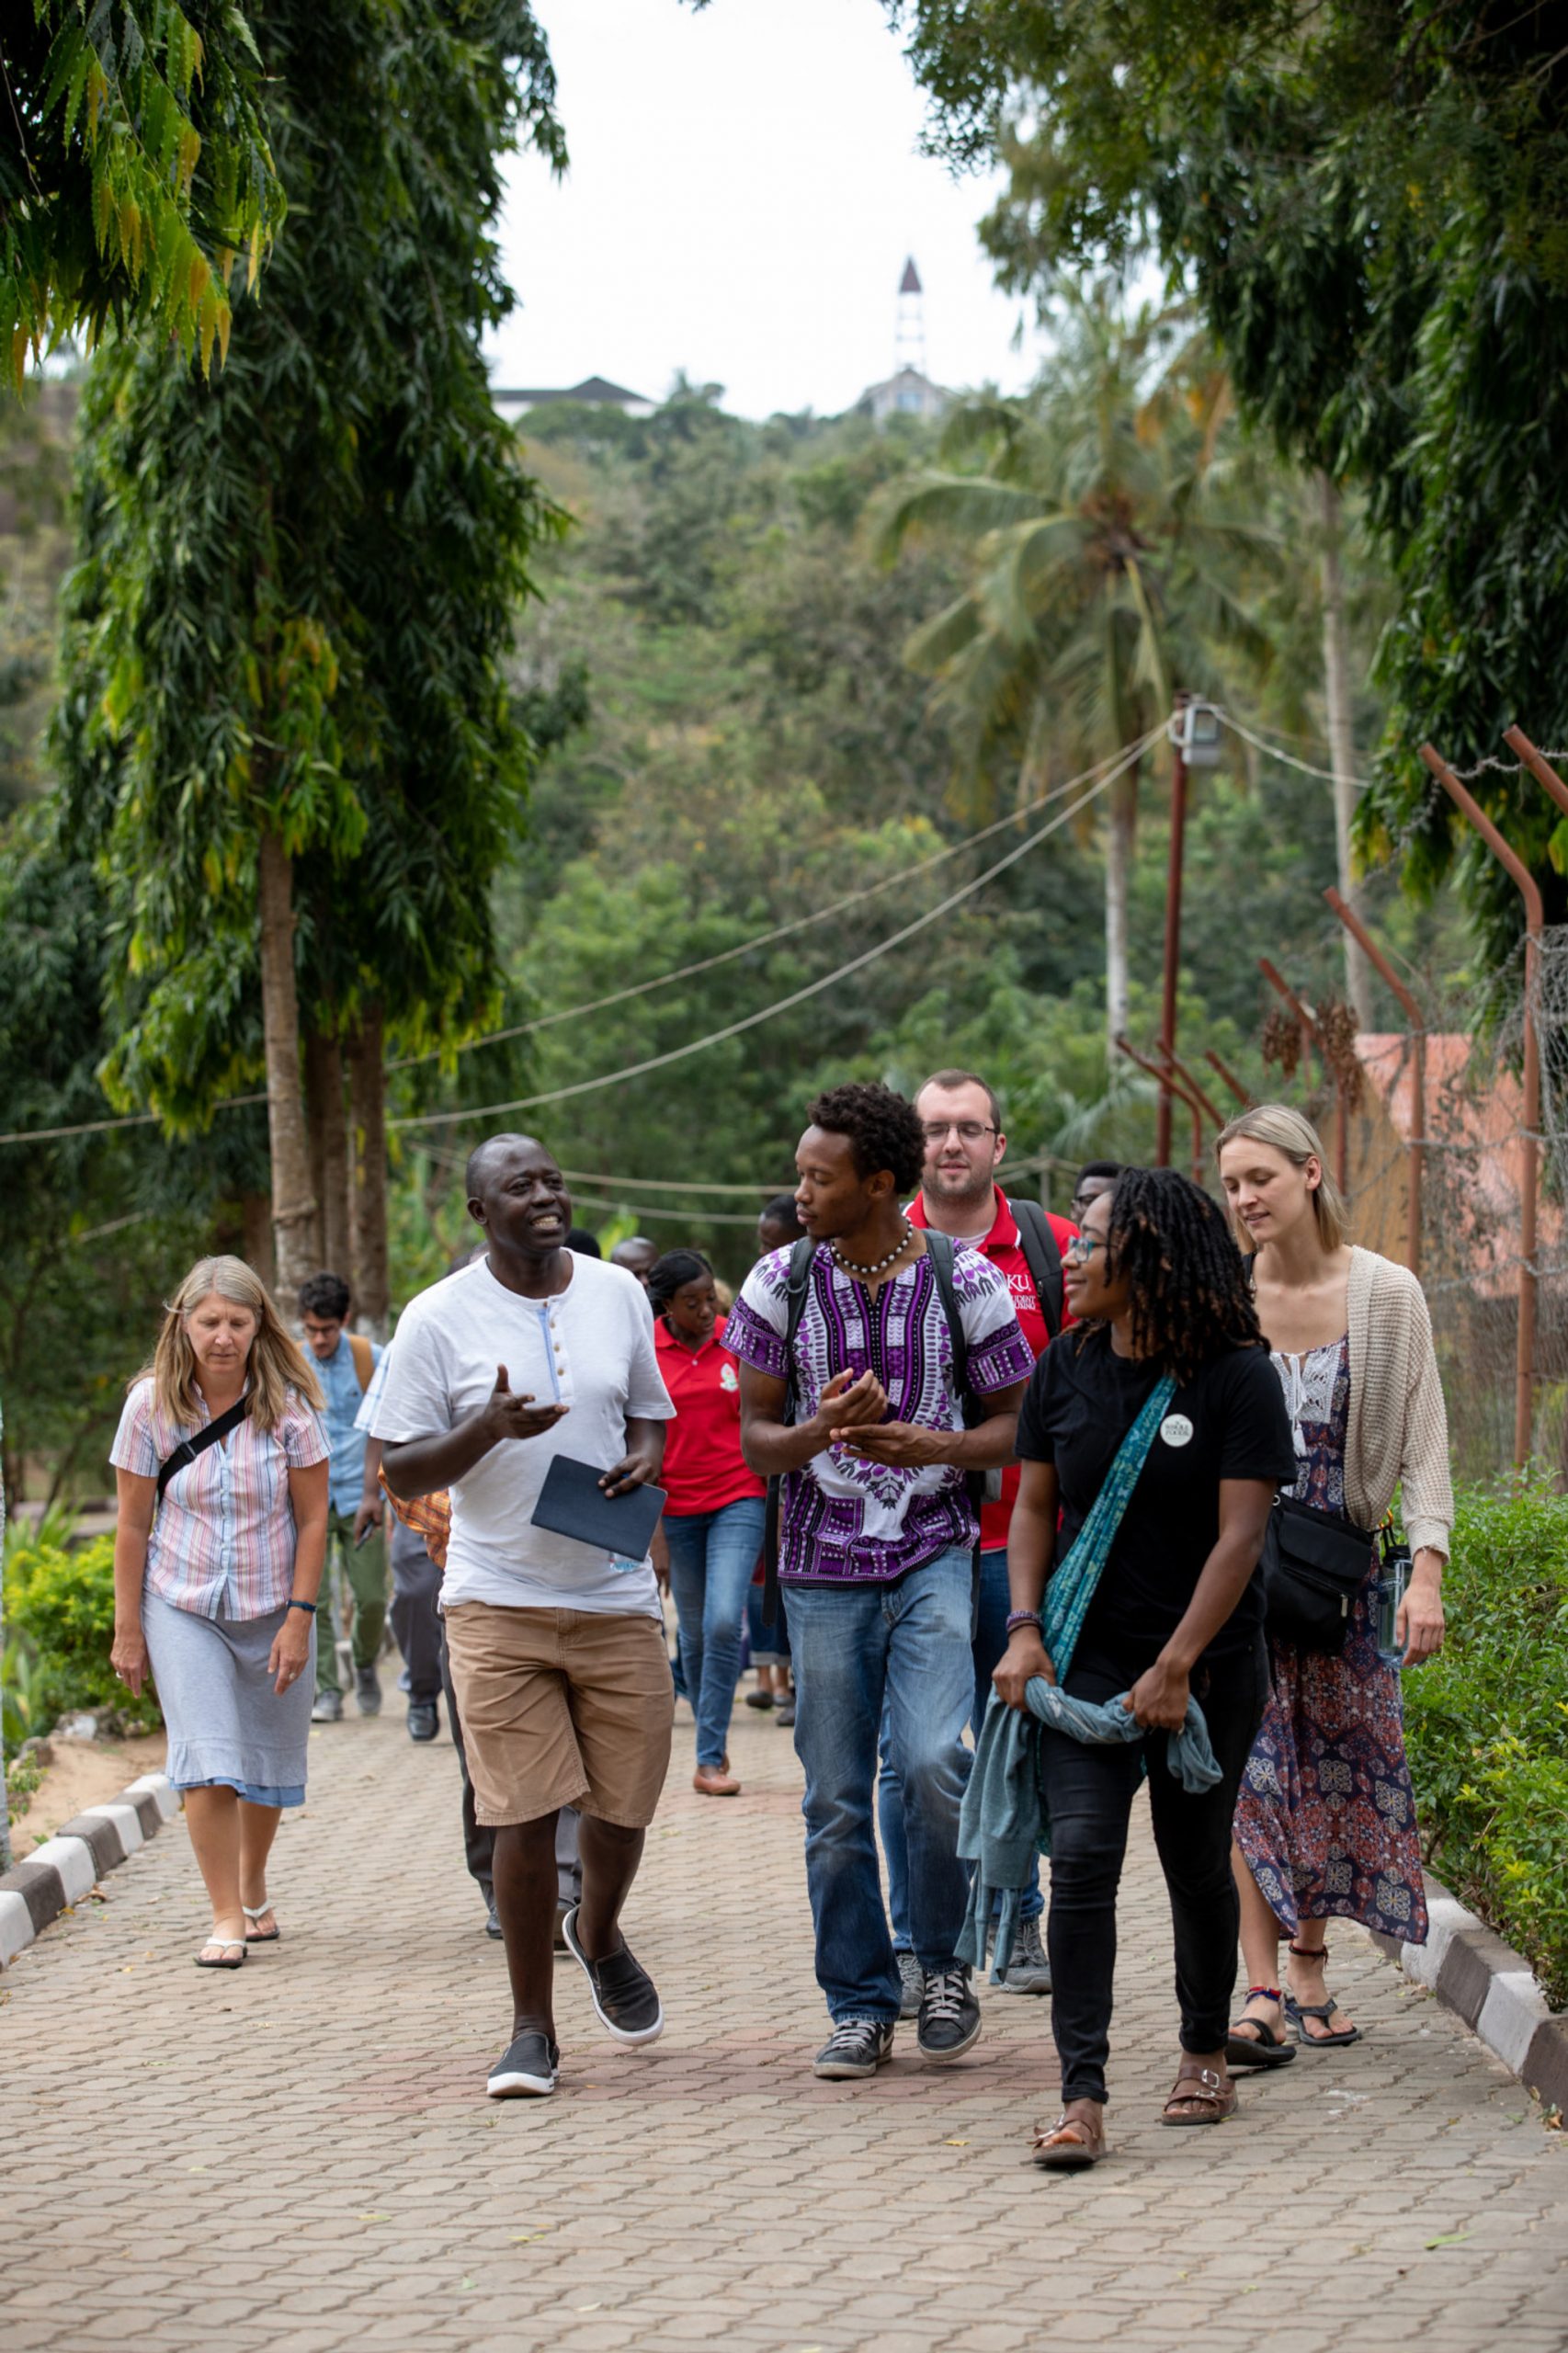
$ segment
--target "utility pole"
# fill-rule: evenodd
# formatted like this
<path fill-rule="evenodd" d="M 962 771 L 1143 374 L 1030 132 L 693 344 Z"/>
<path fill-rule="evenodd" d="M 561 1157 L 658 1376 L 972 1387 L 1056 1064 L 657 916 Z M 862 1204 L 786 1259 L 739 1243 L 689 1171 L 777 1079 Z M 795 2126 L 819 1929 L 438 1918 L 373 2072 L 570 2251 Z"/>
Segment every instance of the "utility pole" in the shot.
<path fill-rule="evenodd" d="M 1165 930 L 1160 1041 L 1163 1069 L 1160 1074 L 1155 1164 L 1164 1167 L 1172 1164 L 1173 1091 L 1169 1073 L 1176 1039 L 1181 908 L 1187 779 L 1187 766 L 1182 729 L 1188 696 L 1177 691 L 1170 733 L 1174 752 Z"/>

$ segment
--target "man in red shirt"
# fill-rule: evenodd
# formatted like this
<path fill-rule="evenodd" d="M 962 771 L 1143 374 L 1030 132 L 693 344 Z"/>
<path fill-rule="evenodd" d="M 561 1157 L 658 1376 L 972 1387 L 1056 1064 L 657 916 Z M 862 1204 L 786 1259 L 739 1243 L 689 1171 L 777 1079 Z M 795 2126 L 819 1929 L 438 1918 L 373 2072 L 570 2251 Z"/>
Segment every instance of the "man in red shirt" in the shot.
<path fill-rule="evenodd" d="M 927 1080 L 915 1097 L 915 1109 L 926 1132 L 926 1156 L 920 1192 L 907 1211 L 913 1223 L 944 1232 L 958 1247 L 975 1247 L 1005 1275 L 1025 1339 L 1037 1358 L 1071 1317 L 1064 1307 L 1060 1254 L 1078 1228 L 1025 1199 L 1012 1203 L 994 1180 L 1006 1152 L 1000 1104 L 986 1082 L 971 1072 L 946 1068 Z M 973 1647 L 975 1690 L 971 1725 L 977 1734 L 991 1692 L 991 1675 L 1006 1647 L 1006 1623 L 1010 1605 L 1006 1563 L 1007 1530 L 1021 1473 L 1015 1463 L 1004 1472 L 1002 1498 L 982 1505 L 980 1581 Z M 904 1900 L 905 1877 L 903 1792 L 884 1753 L 879 1789 L 879 1821 L 887 1860 L 893 1940 L 907 2005 L 918 1999 L 918 1965 L 910 1950 Z M 1037 1869 L 1023 1897 L 1019 1934 L 1002 1985 L 1009 1993 L 1045 1995 L 1051 1985 L 1039 1926 L 1043 1908 Z"/>

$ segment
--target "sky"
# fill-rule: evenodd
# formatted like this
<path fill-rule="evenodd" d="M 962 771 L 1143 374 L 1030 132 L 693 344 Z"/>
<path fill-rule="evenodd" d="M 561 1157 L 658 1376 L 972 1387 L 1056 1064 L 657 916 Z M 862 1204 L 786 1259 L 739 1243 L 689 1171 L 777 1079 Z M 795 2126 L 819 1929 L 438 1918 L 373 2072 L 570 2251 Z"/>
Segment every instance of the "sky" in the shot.
<path fill-rule="evenodd" d="M 693 381 L 722 384 L 726 408 L 757 419 L 778 411 L 840 412 L 894 368 L 897 284 L 911 254 L 924 281 L 927 374 L 954 390 L 990 381 L 1018 391 L 1034 374 L 1042 343 L 1030 321 L 1023 351 L 1012 346 L 1023 305 L 997 292 L 973 229 L 993 197 L 991 178 L 953 176 L 917 149 L 926 108 L 879 0 L 717 0 L 697 14 L 677 0 L 535 0 L 554 56 L 572 169 L 562 182 L 532 153 L 513 160 L 501 238 L 506 270 L 520 303 L 486 350 L 497 387 L 566 387 L 595 372 L 656 400 L 682 368 Z"/>

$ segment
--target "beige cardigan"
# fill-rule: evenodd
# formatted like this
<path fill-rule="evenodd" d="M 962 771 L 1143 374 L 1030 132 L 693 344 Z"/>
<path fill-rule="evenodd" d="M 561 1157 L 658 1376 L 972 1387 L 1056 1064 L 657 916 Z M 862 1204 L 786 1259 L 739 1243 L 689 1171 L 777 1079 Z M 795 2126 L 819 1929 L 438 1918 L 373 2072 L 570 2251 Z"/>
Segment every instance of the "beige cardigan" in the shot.
<path fill-rule="evenodd" d="M 1346 1516 L 1364 1528 L 1377 1528 L 1401 1483 L 1404 1530 L 1412 1553 L 1427 1547 L 1449 1558 L 1454 1511 L 1449 1469 L 1446 1414 L 1427 1310 L 1419 1281 L 1404 1267 L 1360 1246 L 1352 1246 L 1348 1286 L 1349 1410 L 1344 1464 Z"/>

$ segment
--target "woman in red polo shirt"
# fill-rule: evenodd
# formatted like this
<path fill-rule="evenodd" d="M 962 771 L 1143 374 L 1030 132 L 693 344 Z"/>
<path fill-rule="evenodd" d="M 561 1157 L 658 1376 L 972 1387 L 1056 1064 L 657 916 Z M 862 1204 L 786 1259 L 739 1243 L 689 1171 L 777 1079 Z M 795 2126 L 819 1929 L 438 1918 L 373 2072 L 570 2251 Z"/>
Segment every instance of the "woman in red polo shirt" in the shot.
<path fill-rule="evenodd" d="M 660 1483 L 668 1494 L 662 1524 L 668 1549 L 670 1581 L 677 1612 L 682 1675 L 697 1720 L 695 1789 L 703 1795 L 738 1794 L 741 1784 L 728 1772 L 727 1739 L 740 1662 L 742 1631 L 751 1579 L 763 1542 L 766 1484 L 745 1466 L 741 1450 L 739 1380 L 733 1358 L 724 1347 L 711 1267 L 700 1252 L 678 1248 L 661 1256 L 647 1276 L 661 1371 L 676 1414 L 668 1429 Z"/>

